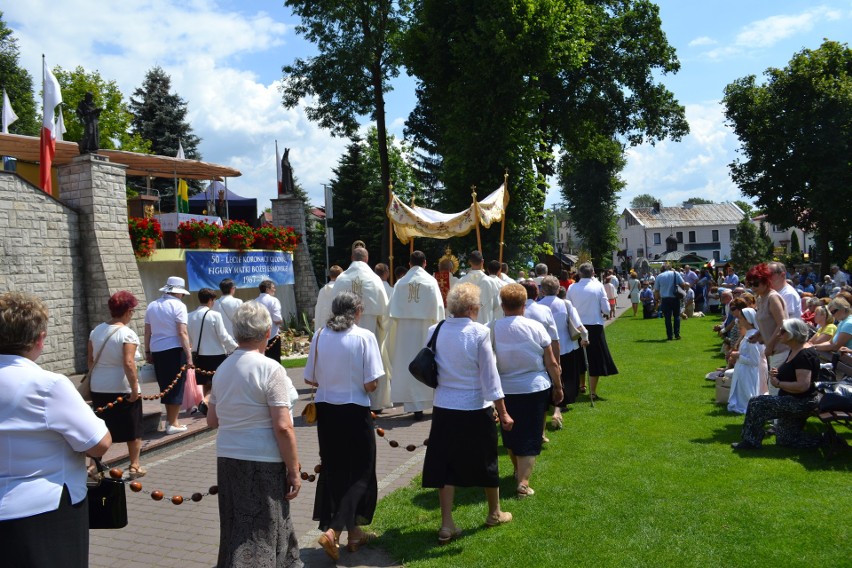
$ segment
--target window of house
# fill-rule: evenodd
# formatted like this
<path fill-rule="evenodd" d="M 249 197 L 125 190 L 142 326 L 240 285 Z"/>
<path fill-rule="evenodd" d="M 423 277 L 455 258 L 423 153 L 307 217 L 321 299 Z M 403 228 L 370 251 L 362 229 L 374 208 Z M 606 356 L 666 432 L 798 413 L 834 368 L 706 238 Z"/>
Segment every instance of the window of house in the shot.
<path fill-rule="evenodd" d="M 784 231 L 784 229 L 777 225 L 773 224 L 772 227 L 772 232 L 779 233 L 785 232 Z"/>
<path fill-rule="evenodd" d="M 637 257 L 644 257 L 644 249 L 642 248 L 638 248 L 637 251 Z"/>
<path fill-rule="evenodd" d="M 729 237 L 732 242 L 735 238 L 736 233 L 736 229 L 730 229 L 729 232 Z"/>
<path fill-rule="evenodd" d="M 688 237 L 689 239 L 689 243 L 695 243 L 696 241 L 696 232 L 694 231 L 689 231 Z"/>
<path fill-rule="evenodd" d="M 661 233 L 653 233 L 653 242 L 656 246 L 661 244 Z"/>
<path fill-rule="evenodd" d="M 683 232 L 679 231 L 675 234 L 678 243 L 683 243 Z"/>
<path fill-rule="evenodd" d="M 721 260 L 720 253 L 720 251 L 716 250 L 715 250 L 712 252 L 714 260 L 718 262 L 719 261 Z"/>
<path fill-rule="evenodd" d="M 719 240 L 719 231 L 717 230 L 712 230 L 712 236 L 711 240 L 714 242 L 718 242 Z"/>

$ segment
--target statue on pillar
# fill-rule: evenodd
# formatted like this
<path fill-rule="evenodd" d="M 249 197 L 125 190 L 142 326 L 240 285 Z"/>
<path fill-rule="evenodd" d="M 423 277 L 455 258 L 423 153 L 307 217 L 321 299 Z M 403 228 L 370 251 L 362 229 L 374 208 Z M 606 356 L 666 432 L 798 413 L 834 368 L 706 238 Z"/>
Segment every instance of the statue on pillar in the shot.
<path fill-rule="evenodd" d="M 282 186 L 281 195 L 292 195 L 294 192 L 294 185 L 293 170 L 289 160 L 289 148 L 285 148 L 284 154 L 281 162 L 282 180 Z"/>
<path fill-rule="evenodd" d="M 84 98 L 77 106 L 76 113 L 83 127 L 83 137 L 78 143 L 80 154 L 85 154 L 96 153 L 99 148 L 99 128 L 98 124 L 99 116 L 102 110 L 95 106 L 93 98 L 93 93 L 89 91 Z"/>

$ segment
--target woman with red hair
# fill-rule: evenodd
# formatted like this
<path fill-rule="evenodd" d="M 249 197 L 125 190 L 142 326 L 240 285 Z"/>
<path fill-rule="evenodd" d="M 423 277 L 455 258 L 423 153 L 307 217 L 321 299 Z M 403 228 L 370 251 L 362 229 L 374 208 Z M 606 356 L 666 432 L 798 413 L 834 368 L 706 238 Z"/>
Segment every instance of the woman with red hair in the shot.
<path fill-rule="evenodd" d="M 767 263 L 762 263 L 751 267 L 746 276 L 746 283 L 750 287 L 757 297 L 756 310 L 756 320 L 758 333 L 748 338 L 752 343 L 759 342 L 765 344 L 765 355 L 768 361 L 768 369 L 776 368 L 785 361 L 790 349 L 783 343 L 779 343 L 778 333 L 787 313 L 784 300 L 778 292 L 772 289 L 770 282 L 772 272 Z M 776 394 L 778 389 L 770 388 L 770 394 Z"/>
<path fill-rule="evenodd" d="M 122 402 L 104 410 L 100 417 L 105 421 L 114 442 L 127 442 L 129 455 L 129 475 L 132 480 L 144 476 L 146 471 L 140 464 L 140 458 L 143 415 L 141 393 L 137 375 L 136 358 L 137 349 L 140 343 L 138 336 L 128 325 L 138 304 L 133 294 L 127 291 L 118 291 L 107 301 L 111 319 L 99 325 L 91 332 L 88 344 L 88 367 L 91 372 L 92 403 L 95 408 L 104 407 L 121 397 Z"/>

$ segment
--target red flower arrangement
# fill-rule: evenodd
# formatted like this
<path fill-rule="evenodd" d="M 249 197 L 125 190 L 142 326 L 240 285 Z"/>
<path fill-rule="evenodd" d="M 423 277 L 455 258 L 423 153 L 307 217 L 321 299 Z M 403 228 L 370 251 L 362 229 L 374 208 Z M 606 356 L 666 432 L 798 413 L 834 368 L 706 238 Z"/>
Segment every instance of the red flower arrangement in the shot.
<path fill-rule="evenodd" d="M 156 248 L 156 244 L 163 236 L 160 223 L 156 218 L 146 218 L 130 217 L 128 220 L 128 226 L 131 242 L 135 255 L 140 258 L 146 258 L 151 256 Z"/>
<path fill-rule="evenodd" d="M 202 221 L 186 221 L 179 224 L 177 232 L 178 238 L 178 246 L 187 249 L 208 248 L 215 249 L 219 248 L 222 230 L 220 226 Z"/>
<path fill-rule="evenodd" d="M 288 252 L 294 252 L 301 240 L 302 235 L 296 231 L 293 227 L 263 227 L 256 230 L 257 247 Z"/>
<path fill-rule="evenodd" d="M 223 246 L 227 248 L 235 248 L 241 251 L 251 248 L 256 238 L 255 230 L 243 221 L 237 220 L 232 220 L 225 225 L 221 232 Z"/>

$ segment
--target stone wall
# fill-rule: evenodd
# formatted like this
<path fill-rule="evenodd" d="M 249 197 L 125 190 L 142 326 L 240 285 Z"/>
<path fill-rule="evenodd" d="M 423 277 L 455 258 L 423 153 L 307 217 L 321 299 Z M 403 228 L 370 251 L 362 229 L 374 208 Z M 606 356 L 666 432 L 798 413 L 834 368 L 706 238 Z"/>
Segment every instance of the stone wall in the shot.
<path fill-rule="evenodd" d="M 71 373 L 84 371 L 86 363 L 86 344 L 89 328 L 82 253 L 80 249 L 80 214 L 75 209 L 64 204 L 12 173 L 0 172 L 0 292 L 9 291 L 29 292 L 43 299 L 48 307 L 50 318 L 45 349 L 39 360 L 42 367 L 56 372 Z"/>
<path fill-rule="evenodd" d="M 293 255 L 293 266 L 295 278 L 294 290 L 299 320 L 301 323 L 301 313 L 307 314 L 308 321 L 312 321 L 318 294 L 318 287 L 306 241 L 306 225 L 304 204 L 299 198 L 292 195 L 286 195 L 272 200 L 272 221 L 275 226 L 293 227 L 304 236 Z"/>

